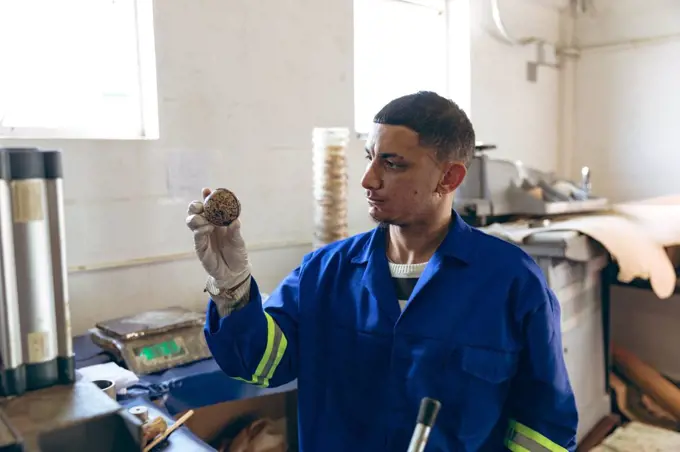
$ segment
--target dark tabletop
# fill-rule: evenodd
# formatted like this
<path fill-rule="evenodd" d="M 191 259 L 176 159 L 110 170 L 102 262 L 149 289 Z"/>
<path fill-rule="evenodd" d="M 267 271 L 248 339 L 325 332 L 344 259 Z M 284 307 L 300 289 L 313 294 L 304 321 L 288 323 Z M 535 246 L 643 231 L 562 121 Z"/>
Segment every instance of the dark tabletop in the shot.
<path fill-rule="evenodd" d="M 166 409 L 172 415 L 191 409 L 195 409 L 224 402 L 249 398 L 292 390 L 296 388 L 296 381 L 280 387 L 263 389 L 237 381 L 224 374 L 213 359 L 206 359 L 194 363 L 164 371 L 156 374 L 141 376 L 138 384 L 128 389 L 127 395 L 122 399 L 144 397 L 152 400 L 162 398 Z M 76 367 L 79 368 L 113 361 L 113 357 L 107 353 L 91 341 L 89 335 L 74 337 L 74 349 L 76 357 Z"/>

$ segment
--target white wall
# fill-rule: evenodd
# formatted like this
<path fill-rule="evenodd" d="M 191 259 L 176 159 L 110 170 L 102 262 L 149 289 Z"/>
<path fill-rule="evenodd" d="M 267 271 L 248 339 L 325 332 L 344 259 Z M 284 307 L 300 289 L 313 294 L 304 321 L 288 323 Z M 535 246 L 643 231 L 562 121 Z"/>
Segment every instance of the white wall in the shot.
<path fill-rule="evenodd" d="M 173 304 L 202 309 L 206 301 L 202 289 L 205 277 L 199 263 L 191 257 L 192 237 L 184 224 L 186 204 L 205 186 L 232 188 L 243 202 L 243 232 L 250 249 L 255 274 L 263 290 L 270 291 L 311 247 L 312 218 L 311 182 L 311 129 L 316 126 L 351 126 L 353 122 L 353 61 L 352 0 L 281 0 L 270 2 L 207 0 L 156 1 L 156 32 L 161 130 L 161 140 L 154 142 L 61 141 L 34 143 L 43 146 L 56 146 L 64 150 L 68 253 L 73 331 L 80 334 L 97 321 Z M 554 169 L 556 158 L 557 76 L 549 70 L 542 71 L 536 85 L 525 81 L 525 63 L 531 52 L 499 44 L 484 33 L 482 1 L 472 0 L 472 116 L 480 139 L 500 144 L 499 154 L 532 162 L 545 169 Z M 507 25 L 520 33 L 556 36 L 558 13 L 543 6 L 528 5 L 527 1 L 505 3 Z M 350 158 L 350 228 L 354 233 L 371 227 L 359 182 L 364 163 L 361 144 L 352 143 L 356 158 Z"/>
<path fill-rule="evenodd" d="M 200 196 L 201 186 L 224 186 L 234 190 L 243 203 L 243 233 L 250 246 L 261 250 L 251 253 L 254 269 L 264 288 L 270 290 L 300 259 L 310 246 L 285 246 L 289 243 L 309 243 L 312 216 L 311 181 L 311 131 L 314 126 L 349 126 L 353 125 L 352 88 L 352 1 L 322 1 L 282 0 L 264 3 L 247 0 L 174 0 L 155 2 L 156 37 L 161 130 L 161 140 L 154 142 L 78 141 L 38 142 L 42 146 L 56 146 L 64 150 L 68 256 L 69 266 L 118 266 L 100 271 L 75 271 L 70 274 L 71 307 L 74 333 L 81 333 L 99 320 L 169 305 L 205 308 L 204 274 L 197 260 L 180 258 L 192 249 L 192 237 L 184 222 L 188 202 Z M 354 229 L 366 228 L 364 205 L 355 200 L 350 215 Z M 351 179 L 355 183 L 364 163 L 360 158 Z M 133 258 L 153 262 L 145 265 L 128 265 Z M 353 200 L 361 199 L 361 191 L 354 189 L 350 195 Z"/>
<path fill-rule="evenodd" d="M 557 171 L 557 161 L 559 111 L 558 100 L 558 71 L 548 67 L 540 68 L 536 82 L 529 82 L 526 78 L 526 63 L 535 59 L 535 47 L 531 45 L 523 47 L 503 45 L 487 31 L 494 28 L 488 0 L 472 0 L 472 16 L 474 25 L 472 33 L 472 96 L 471 115 L 479 140 L 499 145 L 494 156 L 522 161 L 535 168 L 547 171 Z M 551 2 L 531 0 L 507 0 L 499 2 L 503 23 L 514 39 L 533 36 L 552 42 L 558 42 L 560 16 L 557 10 L 547 7 Z"/>
<path fill-rule="evenodd" d="M 567 157 L 572 176 L 576 176 L 579 168 L 585 165 L 592 167 L 594 191 L 617 201 L 638 199 L 680 192 L 677 173 L 680 166 L 680 130 L 677 125 L 680 114 L 680 3 L 676 0 L 595 0 L 595 13 L 578 17 L 576 31 L 580 46 L 586 47 L 576 64 L 575 93 L 575 136 L 574 145 Z M 659 36 L 674 34 L 676 38 L 629 45 L 588 48 L 598 44 Z"/>

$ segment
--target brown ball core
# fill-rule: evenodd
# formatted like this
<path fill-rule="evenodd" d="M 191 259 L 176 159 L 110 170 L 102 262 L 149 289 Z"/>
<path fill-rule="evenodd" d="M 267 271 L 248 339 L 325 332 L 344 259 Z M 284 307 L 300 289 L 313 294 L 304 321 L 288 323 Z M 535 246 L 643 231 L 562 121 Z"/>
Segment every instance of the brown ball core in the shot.
<path fill-rule="evenodd" d="M 228 226 L 239 217 L 241 209 L 240 203 L 234 193 L 229 190 L 222 188 L 217 188 L 203 201 L 204 209 L 204 216 L 208 221 L 217 226 Z"/>

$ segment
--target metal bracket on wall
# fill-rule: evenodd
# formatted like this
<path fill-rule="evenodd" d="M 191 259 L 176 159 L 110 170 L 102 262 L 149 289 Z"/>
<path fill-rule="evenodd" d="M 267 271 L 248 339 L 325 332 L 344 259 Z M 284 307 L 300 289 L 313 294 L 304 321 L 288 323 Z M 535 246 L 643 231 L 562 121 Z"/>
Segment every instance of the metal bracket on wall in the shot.
<path fill-rule="evenodd" d="M 559 58 L 556 47 L 548 43 L 541 41 L 535 42 L 536 56 L 534 60 L 527 62 L 527 80 L 531 82 L 536 82 L 538 78 L 538 71 L 539 67 L 547 67 L 555 69 L 560 69 Z"/>
<path fill-rule="evenodd" d="M 536 37 L 513 38 L 507 30 L 503 22 L 499 4 L 499 0 L 490 0 L 490 7 L 493 20 L 496 29 L 492 36 L 511 46 L 523 46 L 534 45 L 536 52 L 535 58 L 527 63 L 527 80 L 531 82 L 536 82 L 538 78 L 538 71 L 539 67 L 547 67 L 559 69 L 559 63 L 556 45 L 548 42 L 544 39 Z"/>

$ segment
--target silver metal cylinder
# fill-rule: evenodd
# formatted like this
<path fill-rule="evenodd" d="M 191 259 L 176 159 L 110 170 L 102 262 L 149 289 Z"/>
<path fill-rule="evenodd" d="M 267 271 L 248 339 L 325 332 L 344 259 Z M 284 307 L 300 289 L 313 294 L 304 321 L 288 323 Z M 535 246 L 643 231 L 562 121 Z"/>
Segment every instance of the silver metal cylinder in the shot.
<path fill-rule="evenodd" d="M 58 384 L 57 351 L 57 342 L 52 265 L 45 174 L 44 156 L 42 152 L 26 150 L 10 150 L 8 154 L 10 163 L 12 211 L 17 285 L 19 304 L 20 323 L 22 335 L 23 360 L 25 364 L 27 389 L 31 390 Z"/>
<path fill-rule="evenodd" d="M 431 430 L 431 428 L 422 424 L 417 424 L 408 447 L 407 452 L 423 452 L 427 444 Z"/>
<path fill-rule="evenodd" d="M 128 412 L 131 414 L 135 416 L 143 423 L 147 422 L 149 417 L 147 407 L 140 405 L 129 408 Z"/>
<path fill-rule="evenodd" d="M 61 152 L 56 150 L 47 150 L 42 152 L 44 157 L 46 194 L 49 223 L 51 255 L 52 263 L 52 278 L 54 290 L 54 300 L 57 340 L 57 355 L 59 378 L 60 383 L 66 384 L 75 382 L 75 359 L 73 349 L 69 303 L 68 278 L 66 255 L 62 164 L 61 159 Z"/>
<path fill-rule="evenodd" d="M 4 149 L 0 149 L 0 361 L 0 396 L 21 395 L 25 390 L 26 384 L 22 353 L 22 339 L 20 325 L 19 305 L 16 276 L 11 200 L 9 185 L 10 173 L 8 153 Z"/>

